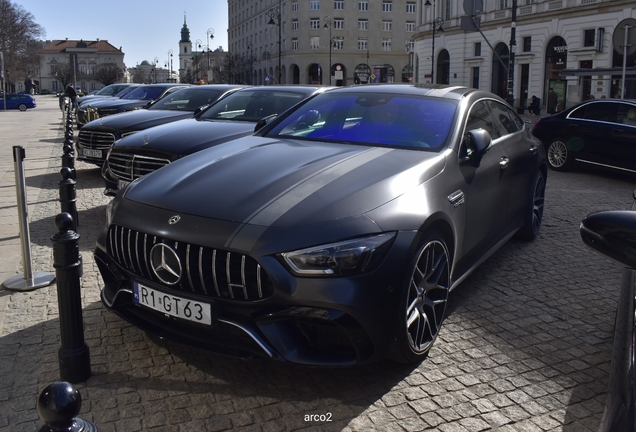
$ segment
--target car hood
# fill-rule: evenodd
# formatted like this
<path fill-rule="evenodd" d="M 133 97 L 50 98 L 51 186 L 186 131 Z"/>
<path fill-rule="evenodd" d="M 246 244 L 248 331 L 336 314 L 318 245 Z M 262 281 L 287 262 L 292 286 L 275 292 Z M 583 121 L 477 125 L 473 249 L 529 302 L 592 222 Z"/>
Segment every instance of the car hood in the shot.
<path fill-rule="evenodd" d="M 186 119 L 148 129 L 142 134 L 135 134 L 124 138 L 116 143 L 115 147 L 119 149 L 128 148 L 140 148 L 156 150 L 176 155 L 187 155 L 219 144 L 237 138 L 252 134 L 256 123 L 236 121 L 214 121 L 190 119 Z"/>
<path fill-rule="evenodd" d="M 364 214 L 406 193 L 441 172 L 445 163 L 445 154 L 420 151 L 341 144 L 272 139 L 255 136 L 250 136 L 212 148 L 182 159 L 136 181 L 125 192 L 124 199 L 179 213 L 264 227 L 289 228 L 332 221 Z"/>
<path fill-rule="evenodd" d="M 127 99 L 115 98 L 114 100 L 110 99 L 101 99 L 95 103 L 94 107 L 101 109 L 131 108 L 138 107 L 142 107 L 147 105 L 152 100 L 136 99 Z"/>
<path fill-rule="evenodd" d="M 143 109 L 130 112 L 123 113 L 116 115 L 96 119 L 84 125 L 82 129 L 108 129 L 120 131 L 133 131 L 142 130 L 169 122 L 178 120 L 188 118 L 193 116 L 193 112 L 168 110 L 147 110 Z"/>

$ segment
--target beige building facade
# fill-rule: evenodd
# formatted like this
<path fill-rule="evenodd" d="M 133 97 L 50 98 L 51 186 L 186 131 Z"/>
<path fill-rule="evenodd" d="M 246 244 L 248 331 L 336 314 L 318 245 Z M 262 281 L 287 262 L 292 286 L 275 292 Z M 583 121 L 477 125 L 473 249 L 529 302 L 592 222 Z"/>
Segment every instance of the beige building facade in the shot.
<path fill-rule="evenodd" d="M 421 1 L 386 0 L 228 0 L 228 37 L 230 54 L 252 59 L 251 68 L 252 84 L 281 83 L 350 85 L 356 83 L 379 82 L 408 82 L 412 80 L 412 64 L 413 40 Z"/>

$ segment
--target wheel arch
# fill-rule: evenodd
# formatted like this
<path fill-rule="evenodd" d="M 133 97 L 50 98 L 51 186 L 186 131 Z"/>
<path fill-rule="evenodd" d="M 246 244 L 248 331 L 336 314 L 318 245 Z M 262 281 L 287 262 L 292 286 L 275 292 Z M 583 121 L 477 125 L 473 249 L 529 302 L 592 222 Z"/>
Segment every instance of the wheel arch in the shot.
<path fill-rule="evenodd" d="M 455 243 L 455 230 L 451 221 L 448 216 L 442 213 L 436 213 L 427 218 L 426 220 L 419 229 L 420 237 L 429 230 L 436 230 L 442 236 L 448 250 L 450 261 L 454 262 L 455 253 L 457 247 Z"/>

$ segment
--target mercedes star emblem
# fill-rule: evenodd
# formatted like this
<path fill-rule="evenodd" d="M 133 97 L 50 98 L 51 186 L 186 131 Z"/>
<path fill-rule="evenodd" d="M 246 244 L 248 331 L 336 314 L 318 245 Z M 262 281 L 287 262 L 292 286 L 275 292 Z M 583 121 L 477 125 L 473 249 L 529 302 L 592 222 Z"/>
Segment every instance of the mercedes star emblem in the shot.
<path fill-rule="evenodd" d="M 180 217 L 179 215 L 175 215 L 171 217 L 168 222 L 170 224 L 168 225 L 173 225 L 180 221 Z"/>
<path fill-rule="evenodd" d="M 175 250 L 167 244 L 159 243 L 154 245 L 150 252 L 150 256 L 151 266 L 154 273 L 160 281 L 168 285 L 175 285 L 180 281 L 182 273 L 182 267 L 180 259 Z"/>

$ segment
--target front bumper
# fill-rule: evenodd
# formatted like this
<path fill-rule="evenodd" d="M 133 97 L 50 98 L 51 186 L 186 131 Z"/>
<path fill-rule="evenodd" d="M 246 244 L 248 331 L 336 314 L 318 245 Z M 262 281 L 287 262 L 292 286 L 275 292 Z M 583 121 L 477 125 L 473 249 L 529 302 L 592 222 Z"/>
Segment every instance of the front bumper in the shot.
<path fill-rule="evenodd" d="M 293 276 L 274 256 L 260 257 L 258 261 L 271 281 L 271 290 L 261 298 L 237 296 L 231 299 L 226 295 L 203 295 L 197 292 L 177 290 L 162 283 L 139 268 L 143 259 L 138 260 L 132 252 L 123 262 L 109 254 L 113 252 L 112 241 L 104 231 L 98 240 L 95 258 L 105 284 L 100 296 L 106 307 L 134 325 L 157 336 L 200 348 L 232 355 L 258 355 L 285 362 L 317 366 L 343 366 L 373 362 L 385 357 L 398 329 L 401 292 L 406 284 L 409 251 L 417 234 L 410 232 L 398 233 L 389 253 L 380 267 L 371 273 L 345 278 L 304 278 Z M 213 318 L 210 326 L 172 317 L 138 305 L 133 300 L 133 286 L 136 282 L 163 293 L 210 304 Z M 197 260 L 188 258 L 188 266 Z"/>

